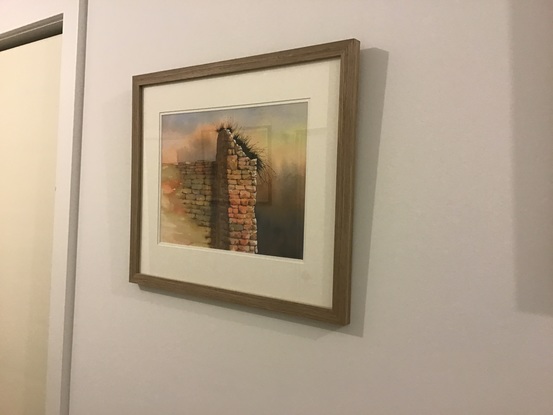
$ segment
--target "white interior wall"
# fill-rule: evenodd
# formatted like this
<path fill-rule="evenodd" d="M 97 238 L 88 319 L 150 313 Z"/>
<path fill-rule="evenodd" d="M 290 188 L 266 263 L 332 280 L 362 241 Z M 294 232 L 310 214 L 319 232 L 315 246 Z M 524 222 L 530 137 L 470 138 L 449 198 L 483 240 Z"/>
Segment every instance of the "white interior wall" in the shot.
<path fill-rule="evenodd" d="M 80 130 L 82 118 L 82 78 L 84 66 L 84 40 L 86 25 L 86 0 L 1 0 L 0 5 L 0 33 L 5 33 L 59 14 L 63 14 L 63 27 L 60 74 L 60 99 L 57 143 L 53 235 L 52 265 L 50 295 L 50 306 L 46 400 L 46 415 L 57 415 L 68 411 L 69 372 L 70 366 L 73 317 L 74 279 L 77 219 L 80 152 Z"/>
<path fill-rule="evenodd" d="M 129 2 L 90 1 L 86 77 L 81 210 L 71 414 L 339 414 L 553 414 L 553 269 L 552 120 L 552 1 L 478 1 L 293 1 L 173 2 L 163 4 L 144 0 Z M 335 328 L 233 306 L 223 306 L 144 291 L 127 282 L 130 190 L 131 75 L 343 39 L 356 36 L 363 44 L 356 177 L 352 323 L 348 328 Z"/>
<path fill-rule="evenodd" d="M 0 33 L 4 33 L 58 14 L 63 12 L 68 2 L 64 0 L 4 0 L 0 4 Z"/>

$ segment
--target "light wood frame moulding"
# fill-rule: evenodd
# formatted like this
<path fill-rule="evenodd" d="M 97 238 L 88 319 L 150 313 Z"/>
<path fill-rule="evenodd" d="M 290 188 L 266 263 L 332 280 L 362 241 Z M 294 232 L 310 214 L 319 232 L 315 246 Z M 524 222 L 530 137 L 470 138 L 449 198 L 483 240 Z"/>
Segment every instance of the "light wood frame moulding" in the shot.
<path fill-rule="evenodd" d="M 194 66 L 134 76 L 132 94 L 132 172 L 131 199 L 130 281 L 141 286 L 254 307 L 341 325 L 349 324 L 350 318 L 353 206 L 354 171 L 359 53 L 360 45 L 356 38 L 330 43 Z M 221 77 L 255 71 L 323 61 L 339 59 L 340 69 L 338 113 L 336 185 L 332 300 L 331 308 L 322 307 L 193 283 L 145 274 L 141 270 L 141 226 L 142 222 L 143 142 L 144 89 L 148 87 L 187 82 L 214 77 Z"/>

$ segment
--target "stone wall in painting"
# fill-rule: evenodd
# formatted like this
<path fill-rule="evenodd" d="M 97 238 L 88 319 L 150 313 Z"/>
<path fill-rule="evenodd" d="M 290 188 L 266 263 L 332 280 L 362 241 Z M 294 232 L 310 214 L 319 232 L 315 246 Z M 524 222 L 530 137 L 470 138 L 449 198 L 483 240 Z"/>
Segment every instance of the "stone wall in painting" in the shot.
<path fill-rule="evenodd" d="M 255 212 L 257 189 L 257 159 L 252 159 L 248 156 L 232 134 L 223 128 L 218 134 L 216 157 L 215 161 L 201 161 L 178 163 L 182 181 L 181 199 L 185 208 L 185 212 L 197 225 L 210 228 L 211 237 L 210 246 L 214 248 L 250 253 L 257 253 L 257 222 Z"/>

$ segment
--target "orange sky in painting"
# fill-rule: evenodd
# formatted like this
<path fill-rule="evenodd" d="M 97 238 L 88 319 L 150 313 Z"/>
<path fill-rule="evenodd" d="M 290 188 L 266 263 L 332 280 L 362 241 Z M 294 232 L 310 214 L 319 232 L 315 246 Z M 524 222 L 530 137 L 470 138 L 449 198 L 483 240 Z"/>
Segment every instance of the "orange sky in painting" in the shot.
<path fill-rule="evenodd" d="M 180 159 L 183 159 L 182 155 L 186 154 L 188 160 L 215 160 L 216 141 L 217 135 L 214 125 L 210 124 L 202 124 L 197 126 L 193 132 L 187 134 L 174 130 L 164 131 L 162 149 L 162 163 L 167 163 L 176 164 L 179 160 L 179 155 L 181 155 Z"/>

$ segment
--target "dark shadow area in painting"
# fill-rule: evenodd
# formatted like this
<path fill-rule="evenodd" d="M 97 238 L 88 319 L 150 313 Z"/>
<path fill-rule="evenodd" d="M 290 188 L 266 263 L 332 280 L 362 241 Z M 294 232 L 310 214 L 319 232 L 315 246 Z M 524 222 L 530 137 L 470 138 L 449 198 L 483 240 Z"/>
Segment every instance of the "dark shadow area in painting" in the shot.
<path fill-rule="evenodd" d="M 278 176 L 272 183 L 272 201 L 268 204 L 259 203 L 257 207 L 258 235 L 258 246 L 260 254 L 299 259 L 303 257 L 305 199 L 305 173 L 301 174 L 297 166 L 285 162 L 278 172 Z"/>

